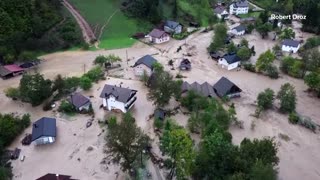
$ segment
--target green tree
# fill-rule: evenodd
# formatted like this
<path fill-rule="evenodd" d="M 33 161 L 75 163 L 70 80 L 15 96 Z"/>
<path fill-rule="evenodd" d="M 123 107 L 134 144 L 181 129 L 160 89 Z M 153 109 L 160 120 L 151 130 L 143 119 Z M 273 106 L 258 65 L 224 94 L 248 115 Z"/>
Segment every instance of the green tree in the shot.
<path fill-rule="evenodd" d="M 227 35 L 227 29 L 225 25 L 223 24 L 217 24 L 214 29 L 215 34 L 214 34 L 212 43 L 210 44 L 209 48 L 209 52 L 217 51 L 218 50 L 224 47 L 225 42 Z"/>
<path fill-rule="evenodd" d="M 296 105 L 296 93 L 294 88 L 291 84 L 287 83 L 281 86 L 280 90 L 277 95 L 277 99 L 281 100 L 280 101 L 280 109 L 282 112 L 289 113 L 295 111 Z"/>
<path fill-rule="evenodd" d="M 41 75 L 37 73 L 38 74 L 33 75 L 25 74 L 20 81 L 20 86 L 19 88 L 20 92 L 20 96 L 23 101 L 31 103 L 34 106 L 40 105 L 43 101 L 52 95 L 52 91 L 51 86 L 52 82 L 48 79 L 44 79 L 43 75 Z"/>
<path fill-rule="evenodd" d="M 91 81 L 96 82 L 102 79 L 104 75 L 104 71 L 102 67 L 98 66 L 97 66 L 93 68 L 88 71 L 84 76 L 88 77 Z"/>
<path fill-rule="evenodd" d="M 58 110 L 65 113 L 72 113 L 76 111 L 76 110 L 72 104 L 67 101 L 63 100 L 65 101 L 62 101 L 60 105 Z"/>
<path fill-rule="evenodd" d="M 149 137 L 143 133 L 143 132 L 140 128 L 136 126 L 134 118 L 129 113 L 125 113 L 122 120 L 119 124 L 115 122 L 109 124 L 109 130 L 107 134 L 106 139 L 107 148 L 106 152 L 111 154 L 116 162 L 120 163 L 121 167 L 124 171 L 131 170 L 133 169 L 135 164 L 142 164 L 142 158 L 143 152 L 149 145 Z"/>
<path fill-rule="evenodd" d="M 249 43 L 245 38 L 242 38 L 240 42 L 240 45 L 243 46 L 247 47 L 248 49 Z"/>
<path fill-rule="evenodd" d="M 237 52 L 237 56 L 243 61 L 246 61 L 250 59 L 251 55 L 251 50 L 247 47 L 243 46 L 245 47 L 241 47 Z"/>
<path fill-rule="evenodd" d="M 173 163 L 172 168 L 169 174 L 169 179 L 173 179 L 171 178 L 176 174 L 177 179 L 184 179 L 190 175 L 192 170 L 193 161 L 195 156 L 195 153 L 193 149 L 193 145 L 192 140 L 186 130 L 182 128 L 166 128 L 162 138 L 161 139 L 161 150 L 171 158 Z"/>
<path fill-rule="evenodd" d="M 256 65 L 257 71 L 262 72 L 266 70 L 267 68 L 267 67 L 271 65 L 275 59 L 275 55 L 269 50 L 265 51 L 267 52 L 261 54 L 258 59 L 256 63 Z"/>
<path fill-rule="evenodd" d="M 231 43 L 227 45 L 227 52 L 230 53 L 236 53 L 237 52 L 237 48 L 233 42 L 229 42 Z"/>
<path fill-rule="evenodd" d="M 289 28 L 284 28 L 286 29 L 283 29 L 279 37 L 281 39 L 291 39 L 295 38 L 295 31 L 294 33 L 293 29 Z"/>
<path fill-rule="evenodd" d="M 53 85 L 52 90 L 54 91 L 58 91 L 60 95 L 61 94 L 64 93 L 65 85 L 65 81 L 60 74 L 58 74 L 55 79 L 53 83 Z"/>
<path fill-rule="evenodd" d="M 263 40 L 267 35 L 268 37 L 268 31 L 269 33 L 272 29 L 272 25 L 269 23 L 265 23 L 263 24 L 257 25 L 256 29 L 260 34 L 262 37 Z"/>
<path fill-rule="evenodd" d="M 320 96 L 320 73 L 315 72 L 311 72 L 311 73 L 305 76 L 304 80 L 305 84 L 307 84 L 308 85 L 310 89 L 318 93 L 318 96 Z"/>
<path fill-rule="evenodd" d="M 80 79 L 79 86 L 80 84 L 80 86 L 83 90 L 87 90 L 91 89 L 92 85 L 92 81 L 89 77 L 85 76 L 82 76 Z"/>
<path fill-rule="evenodd" d="M 258 106 L 264 109 L 268 109 L 272 107 L 275 95 L 274 96 L 274 91 L 272 89 L 268 88 L 266 89 L 262 92 L 258 94 L 257 98 L 257 102 Z"/>
<path fill-rule="evenodd" d="M 274 65 L 269 65 L 268 67 L 267 65 L 266 71 L 265 69 L 267 75 L 272 79 L 276 79 L 279 78 L 279 73 L 278 68 Z"/>
<path fill-rule="evenodd" d="M 225 139 L 223 135 L 219 131 L 214 131 L 213 133 L 205 137 L 203 141 L 200 146 L 199 154 L 196 159 L 195 165 L 196 167 L 193 173 L 194 179 L 224 179 L 234 172 L 236 156 L 237 156 L 237 148 L 232 145 L 229 141 Z"/>
<path fill-rule="evenodd" d="M 180 94 L 180 88 L 181 82 L 179 81 L 175 81 L 173 80 L 173 76 L 168 73 L 169 72 L 164 71 L 162 66 L 161 65 L 161 64 L 156 63 L 154 66 L 154 75 L 157 77 L 152 80 L 152 86 L 150 86 L 150 90 L 148 94 L 149 98 L 154 101 L 154 104 L 160 107 L 161 107 L 167 104 L 173 96 L 178 97 Z"/>
<path fill-rule="evenodd" d="M 273 167 L 271 164 L 263 164 L 259 159 L 253 166 L 251 169 L 250 174 L 250 180 L 277 180 L 277 172 Z"/>
<path fill-rule="evenodd" d="M 20 93 L 19 88 L 15 88 L 9 87 L 11 88 L 7 88 L 5 91 L 5 95 L 8 97 L 13 98 L 11 99 L 16 99 L 20 98 Z"/>
<path fill-rule="evenodd" d="M 101 55 L 100 55 L 96 57 L 94 61 L 94 64 L 100 64 L 98 65 L 102 66 L 107 62 L 107 58 L 105 56 Z"/>
<path fill-rule="evenodd" d="M 113 63 L 122 61 L 122 59 L 120 57 L 113 54 L 109 54 L 111 55 L 106 56 L 106 62 L 111 64 L 112 66 L 113 64 Z"/>

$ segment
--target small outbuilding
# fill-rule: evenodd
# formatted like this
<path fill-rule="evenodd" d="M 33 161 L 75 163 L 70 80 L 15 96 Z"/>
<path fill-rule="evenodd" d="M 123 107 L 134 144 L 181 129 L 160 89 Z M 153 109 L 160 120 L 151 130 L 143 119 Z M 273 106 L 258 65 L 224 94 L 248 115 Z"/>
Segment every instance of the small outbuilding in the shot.
<path fill-rule="evenodd" d="M 164 31 L 171 34 L 180 34 L 182 31 L 182 25 L 178 22 L 173 21 L 169 20 L 167 20 L 164 25 Z"/>
<path fill-rule="evenodd" d="M 288 52 L 295 53 L 299 50 L 300 46 L 300 42 L 296 40 L 288 39 L 284 39 L 282 42 L 282 51 Z"/>
<path fill-rule="evenodd" d="M 217 83 L 213 85 L 214 92 L 218 95 L 216 96 L 223 97 L 233 98 L 234 97 L 240 97 L 240 93 L 243 91 L 240 88 L 228 79 L 224 77 L 222 77 Z"/>
<path fill-rule="evenodd" d="M 56 119 L 52 118 L 44 117 L 33 123 L 32 134 L 32 143 L 33 141 L 36 145 L 49 144 L 54 143 L 56 139 L 56 131 L 57 133 L 56 126 Z"/>
<path fill-rule="evenodd" d="M 228 70 L 232 70 L 240 66 L 241 60 L 235 53 L 229 53 L 231 54 L 227 54 L 223 56 L 223 57 L 219 59 L 218 63 L 222 68 L 226 68 Z"/>
<path fill-rule="evenodd" d="M 4 79 L 5 79 L 16 76 L 23 74 L 25 71 L 24 69 L 15 64 L 10 64 L 12 65 L 8 65 L 0 66 L 0 76 Z"/>
<path fill-rule="evenodd" d="M 193 91 L 198 94 L 205 97 L 216 97 L 215 93 L 213 89 L 213 86 L 208 83 L 209 82 L 205 82 L 202 84 L 197 83 L 199 82 L 195 82 L 191 84 L 187 83 L 186 81 L 182 83 L 181 87 L 181 91 L 182 95 L 189 92 L 189 91 Z"/>
<path fill-rule="evenodd" d="M 165 114 L 166 115 L 165 111 L 163 109 L 157 108 L 156 110 L 155 108 L 154 114 L 154 118 L 157 119 L 161 120 L 162 122 L 165 118 Z"/>
<path fill-rule="evenodd" d="M 180 70 L 191 70 L 191 62 L 187 59 L 183 59 L 180 64 L 179 67 Z"/>
<path fill-rule="evenodd" d="M 167 42 L 170 40 L 170 37 L 165 31 L 157 29 L 154 29 L 148 34 L 149 40 L 152 43 L 158 44 L 162 43 Z"/>
<path fill-rule="evenodd" d="M 69 96 L 71 97 L 68 98 L 68 102 L 74 106 L 74 107 L 77 111 L 81 111 L 85 110 L 88 111 L 90 109 L 91 103 L 90 99 L 79 93 L 75 93 Z"/>

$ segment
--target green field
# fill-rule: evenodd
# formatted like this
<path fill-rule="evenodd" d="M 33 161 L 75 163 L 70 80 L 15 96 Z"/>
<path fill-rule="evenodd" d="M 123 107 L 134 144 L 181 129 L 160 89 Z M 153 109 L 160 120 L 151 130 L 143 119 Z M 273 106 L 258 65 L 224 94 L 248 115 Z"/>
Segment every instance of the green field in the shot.
<path fill-rule="evenodd" d="M 261 12 L 250 12 L 247 14 L 241 14 L 237 15 L 241 18 L 245 18 L 252 17 L 258 18 Z"/>
<path fill-rule="evenodd" d="M 102 27 L 107 23 L 110 16 L 116 12 L 116 14 L 112 17 L 107 26 L 103 29 L 102 34 L 100 40 L 99 48 L 110 49 L 123 48 L 132 46 L 137 40 L 132 39 L 131 35 L 137 32 L 145 32 L 151 27 L 146 23 L 138 22 L 135 20 L 127 18 L 119 9 L 120 5 L 118 0 L 70 0 L 73 6 L 80 11 L 81 15 L 86 19 L 92 28 L 98 39 Z"/>

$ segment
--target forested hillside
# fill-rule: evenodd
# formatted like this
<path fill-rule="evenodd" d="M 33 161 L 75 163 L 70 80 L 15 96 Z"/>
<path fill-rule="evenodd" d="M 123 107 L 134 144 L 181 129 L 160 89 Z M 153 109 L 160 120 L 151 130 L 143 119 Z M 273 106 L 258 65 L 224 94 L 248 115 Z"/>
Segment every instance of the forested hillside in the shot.
<path fill-rule="evenodd" d="M 273 11 L 285 14 L 290 14 L 297 13 L 302 14 L 307 16 L 306 20 L 303 21 L 303 30 L 306 31 L 315 33 L 319 34 L 320 32 L 320 18 L 319 14 L 320 10 L 320 1 L 318 0 L 284 0 L 276 2 L 276 0 L 253 0 L 251 1 L 265 9 L 271 11 Z"/>
<path fill-rule="evenodd" d="M 14 61 L 30 59 L 34 55 L 34 51 L 51 51 L 70 47 L 70 46 L 81 43 L 81 34 L 78 27 L 74 22 L 74 21 L 63 8 L 59 0 L 0 0 L 0 54 L 4 63 L 10 63 Z"/>
<path fill-rule="evenodd" d="M 210 0 L 130 0 L 124 11 L 128 16 L 151 21 L 153 23 L 157 23 L 161 20 L 166 19 L 175 19 L 183 22 L 194 21 L 201 24 L 201 25 L 205 26 L 215 21 L 212 10 L 210 6 Z"/>

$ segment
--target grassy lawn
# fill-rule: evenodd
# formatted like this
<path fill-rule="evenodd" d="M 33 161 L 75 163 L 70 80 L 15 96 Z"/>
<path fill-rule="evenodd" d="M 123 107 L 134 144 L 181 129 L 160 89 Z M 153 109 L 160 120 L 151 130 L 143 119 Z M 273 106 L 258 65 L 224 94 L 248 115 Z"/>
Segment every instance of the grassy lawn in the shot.
<path fill-rule="evenodd" d="M 99 47 L 106 49 L 112 49 L 129 47 L 133 45 L 136 41 L 130 38 L 133 33 L 140 32 L 145 32 L 151 26 L 145 23 L 139 23 L 135 20 L 127 18 L 119 9 L 120 1 L 116 0 L 94 0 L 90 1 L 86 0 L 70 0 L 71 3 L 79 10 L 81 14 L 88 22 L 93 29 L 98 39 L 101 29 L 107 22 L 109 18 L 112 14 L 116 12 L 116 13 L 109 22 L 107 26 L 103 30 L 101 35 Z"/>
<path fill-rule="evenodd" d="M 255 17 L 257 18 L 260 14 L 262 12 L 250 12 L 247 14 L 243 14 L 237 15 L 241 18 Z"/>

